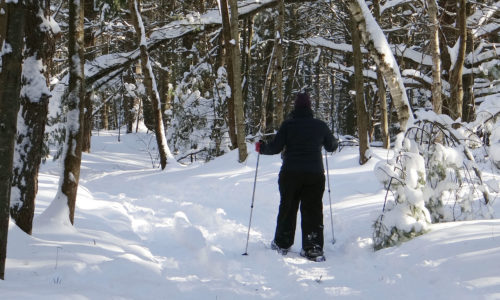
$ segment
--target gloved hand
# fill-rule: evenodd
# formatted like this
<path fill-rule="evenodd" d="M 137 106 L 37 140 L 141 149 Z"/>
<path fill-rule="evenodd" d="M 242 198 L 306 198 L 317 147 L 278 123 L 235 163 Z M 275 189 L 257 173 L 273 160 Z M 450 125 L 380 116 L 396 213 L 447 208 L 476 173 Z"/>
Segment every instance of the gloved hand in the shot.
<path fill-rule="evenodd" d="M 259 140 L 255 145 L 255 151 L 259 153 L 260 153 L 261 145 L 263 144 L 262 140 Z"/>

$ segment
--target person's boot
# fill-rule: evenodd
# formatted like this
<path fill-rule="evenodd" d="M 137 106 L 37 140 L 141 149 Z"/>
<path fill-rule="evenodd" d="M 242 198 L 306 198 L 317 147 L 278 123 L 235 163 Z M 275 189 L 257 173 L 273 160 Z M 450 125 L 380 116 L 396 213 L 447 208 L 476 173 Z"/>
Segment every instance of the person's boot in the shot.
<path fill-rule="evenodd" d="M 291 248 L 282 248 L 278 246 L 274 240 L 271 243 L 271 248 L 272 250 L 276 250 L 279 254 L 283 255 L 287 255 L 287 254 L 290 249 Z"/>
<path fill-rule="evenodd" d="M 318 247 L 312 247 L 314 248 L 306 249 L 307 250 L 303 249 L 301 250 L 300 255 L 310 260 L 319 262 L 320 261 L 324 261 L 325 259 L 324 253 L 322 249 Z"/>

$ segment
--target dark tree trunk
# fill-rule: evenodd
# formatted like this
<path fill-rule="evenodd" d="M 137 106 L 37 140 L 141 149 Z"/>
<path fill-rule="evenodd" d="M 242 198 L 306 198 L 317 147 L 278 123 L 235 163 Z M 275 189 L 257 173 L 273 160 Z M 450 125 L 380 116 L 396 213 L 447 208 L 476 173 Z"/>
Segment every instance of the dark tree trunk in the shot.
<path fill-rule="evenodd" d="M 456 22 L 458 31 L 459 32 L 458 41 L 459 45 L 457 58 L 450 74 L 450 84 L 451 88 L 450 99 L 450 118 L 455 119 L 462 119 L 463 99 L 464 94 L 463 85 L 463 77 L 462 79 L 464 65 L 467 35 L 466 24 L 466 0 L 457 0 L 457 18 Z"/>
<path fill-rule="evenodd" d="M 233 67 L 233 82 L 232 91 L 234 102 L 234 111 L 236 128 L 238 151 L 239 155 L 238 162 L 244 162 L 248 156 L 246 144 L 246 135 L 244 115 L 244 108 L 242 96 L 241 79 L 241 52 L 240 52 L 238 12 L 238 7 L 237 0 L 229 0 L 229 3 L 231 11 L 230 17 L 231 39 L 234 43 L 230 45 L 232 49 L 231 54 L 231 60 Z"/>
<path fill-rule="evenodd" d="M 92 125 L 93 118 L 92 114 L 93 110 L 93 105 L 92 101 L 93 95 L 93 91 L 87 91 L 85 95 L 84 104 L 85 109 L 84 114 L 84 119 L 83 123 L 84 125 L 82 139 L 82 151 L 89 153 L 91 148 L 91 139 L 92 131 L 93 123 Z M 85 55 L 86 59 L 91 60 L 95 59 L 95 34 L 94 30 L 92 26 L 88 26 L 84 31 L 84 43 L 86 51 Z M 94 9 L 94 0 L 85 0 L 83 5 L 85 19 L 90 20 L 91 24 L 94 23 L 97 13 Z"/>
<path fill-rule="evenodd" d="M 10 205 L 12 173 L 14 150 L 17 122 L 17 116 L 19 108 L 19 96 L 21 84 L 23 40 L 24 34 L 24 15 L 25 11 L 22 5 L 17 3 L 9 3 L 2 6 L 4 14 L 0 15 L 0 22 L 6 26 L 0 29 L 1 33 L 2 45 L 9 45 L 11 51 L 6 51 L 2 49 L 3 54 L 0 58 L 0 158 L 0 279 L 4 280 L 5 276 L 5 266 L 7 246 L 7 241 L 9 221 L 9 209 Z"/>
<path fill-rule="evenodd" d="M 135 96 L 129 93 L 129 92 L 126 88 L 123 94 L 124 117 L 126 125 L 126 133 L 133 133 L 133 127 L 135 119 L 134 109 L 135 105 Z M 128 70 L 123 77 L 124 84 L 135 84 L 135 80 L 132 71 Z"/>
<path fill-rule="evenodd" d="M 293 84 L 294 82 L 297 63 L 298 49 L 297 45 L 294 43 L 289 43 L 286 48 L 285 65 L 286 65 L 285 70 L 286 77 L 285 75 L 284 94 L 284 118 L 289 115 L 289 114 L 293 108 Z M 289 31 L 286 36 L 292 40 L 298 39 L 297 33 L 299 32 L 298 28 L 297 20 L 299 19 L 299 15 L 296 8 L 294 4 L 291 4 L 289 11 L 289 20 L 287 20 L 287 27 L 289 27 Z"/>
<path fill-rule="evenodd" d="M 102 129 L 104 130 L 108 130 L 109 128 L 109 116 L 108 118 L 109 112 L 109 104 L 107 101 L 102 105 L 101 110 L 101 115 Z"/>
<path fill-rule="evenodd" d="M 474 90 L 474 75 L 472 72 L 463 76 L 463 86 L 464 90 L 463 103 L 463 114 L 462 118 L 464 122 L 471 122 L 474 120 L 476 113 L 475 101 Z M 468 29 L 467 34 L 467 47 L 466 52 L 470 53 L 474 51 L 474 36 Z"/>
<path fill-rule="evenodd" d="M 229 16 L 229 12 L 227 0 L 221 0 L 220 3 L 222 15 L 222 23 L 224 42 L 224 50 L 225 54 L 223 60 L 226 65 L 227 75 L 230 86 L 232 90 L 231 95 L 227 100 L 228 114 L 228 121 L 229 135 L 232 149 L 238 148 L 237 147 L 236 124 L 235 120 L 234 105 L 234 95 L 233 90 L 234 82 L 233 67 L 231 62 L 232 52 L 232 47 L 230 47 L 231 35 L 230 21 Z"/>
<path fill-rule="evenodd" d="M 83 126 L 85 89 L 84 80 L 84 40 L 84 29 L 83 8 L 80 1 L 76 0 L 69 0 L 69 29 L 68 33 L 69 37 L 68 46 L 69 54 L 68 58 L 69 68 L 68 109 L 66 136 L 66 152 L 63 157 L 64 163 L 63 178 L 61 188 L 61 193 L 66 197 L 69 210 L 69 221 L 74 225 L 74 218 L 81 163 Z"/>
<path fill-rule="evenodd" d="M 251 51 L 254 29 L 253 31 L 254 21 L 254 16 L 250 16 L 245 19 L 244 25 L 245 31 L 244 46 L 243 45 L 244 53 L 243 60 L 244 64 L 242 70 L 243 68 L 243 74 L 245 79 L 243 89 L 243 99 L 246 103 L 248 100 L 249 87 L 251 83 L 250 69 L 251 71 L 252 58 Z"/>
<path fill-rule="evenodd" d="M 366 163 L 369 159 L 367 152 L 369 148 L 368 141 L 368 116 L 364 98 L 364 90 L 363 69 L 361 47 L 361 42 L 360 33 L 354 20 L 351 27 L 352 29 L 352 41 L 355 76 L 355 94 L 357 114 L 357 124 L 359 143 L 359 163 L 362 165 Z"/>
<path fill-rule="evenodd" d="M 90 153 L 91 146 L 92 124 L 93 119 L 92 115 L 93 109 L 92 98 L 95 94 L 91 91 L 92 92 L 85 93 L 84 102 L 84 110 L 83 125 L 84 123 L 82 138 L 82 151 L 85 152 Z"/>
<path fill-rule="evenodd" d="M 23 74 L 21 81 L 25 92 L 21 94 L 21 112 L 18 117 L 18 124 L 23 124 L 17 131 L 17 141 L 15 150 L 19 161 L 14 164 L 13 172 L 12 187 L 15 192 L 11 204 L 11 215 L 16 224 L 25 232 L 31 235 L 35 204 L 35 199 L 38 187 L 38 172 L 42 157 L 42 151 L 50 94 L 48 86 L 49 78 L 44 69 L 39 67 L 52 61 L 55 43 L 54 38 L 50 30 L 41 30 L 40 24 L 44 21 L 39 14 L 40 10 L 44 11 L 46 19 L 50 17 L 50 4 L 46 2 L 32 1 L 26 1 L 26 9 L 25 26 L 30 29 L 25 31 L 25 39 L 24 66 L 31 70 L 39 71 Z M 45 86 L 42 90 L 37 84 L 45 80 Z M 44 2 L 48 7 L 43 7 Z"/>
<path fill-rule="evenodd" d="M 271 54 L 268 66 L 266 73 L 265 80 L 262 93 L 261 107 L 261 111 L 260 132 L 265 135 L 268 131 L 267 127 L 269 111 L 268 112 L 269 102 L 270 99 L 269 95 L 271 91 L 271 85 L 273 72 L 273 68 L 275 60 L 275 53 L 276 45 L 274 45 Z M 272 127 L 271 129 L 270 131 L 272 131 Z M 271 114 L 272 116 L 272 111 Z"/>
<path fill-rule="evenodd" d="M 275 111 L 276 119 L 274 126 L 277 130 L 284 119 L 284 107 L 283 84 L 283 43 L 285 10 L 284 0 L 280 0 L 278 6 L 278 13 L 279 11 L 275 41 L 276 45 L 276 62 L 275 75 L 276 97 L 276 106 Z"/>

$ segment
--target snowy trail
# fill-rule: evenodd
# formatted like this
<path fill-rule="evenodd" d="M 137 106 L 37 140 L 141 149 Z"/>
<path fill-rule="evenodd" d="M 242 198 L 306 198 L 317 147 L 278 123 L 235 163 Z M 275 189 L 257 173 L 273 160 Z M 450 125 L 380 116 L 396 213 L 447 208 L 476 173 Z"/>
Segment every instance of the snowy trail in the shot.
<path fill-rule="evenodd" d="M 377 161 L 386 157 L 387 151 L 374 148 L 374 157 L 367 165 L 359 166 L 357 162 L 357 149 L 347 148 L 329 157 L 336 244 L 331 244 L 330 214 L 327 191 L 324 196 L 325 251 L 327 261 L 322 263 L 309 262 L 293 254 L 281 256 L 267 248 L 273 236 L 279 198 L 277 179 L 280 166 L 280 156 L 261 156 L 248 256 L 242 256 L 245 246 L 256 159 L 256 155 L 252 153 L 245 164 L 237 163 L 237 153 L 233 152 L 207 164 L 196 164 L 186 167 L 175 165 L 162 172 L 153 168 L 145 147 L 146 134 L 123 135 L 119 144 L 115 133 L 101 133 L 93 138 L 93 152 L 84 155 L 74 228 L 37 228 L 40 218 L 36 219 L 33 237 L 27 236 L 10 224 L 6 282 L 0 282 L 1 299 L 317 299 L 423 299 L 500 299 L 500 220 L 476 221 L 433 225 L 431 232 L 398 247 L 373 252 L 371 246 L 372 224 L 382 208 L 385 193 L 373 175 L 373 168 Z M 38 216 L 54 197 L 57 186 L 57 163 L 49 163 L 42 168 L 37 211 Z M 292 250 L 300 251 L 300 228 Z"/>

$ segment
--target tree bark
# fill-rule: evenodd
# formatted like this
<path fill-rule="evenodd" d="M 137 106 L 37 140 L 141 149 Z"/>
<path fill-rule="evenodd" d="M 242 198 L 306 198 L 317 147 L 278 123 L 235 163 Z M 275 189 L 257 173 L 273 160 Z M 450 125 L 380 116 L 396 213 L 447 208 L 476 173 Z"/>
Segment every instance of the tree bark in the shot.
<path fill-rule="evenodd" d="M 148 95 L 152 102 L 152 107 L 154 116 L 156 140 L 160 157 L 160 162 L 162 170 L 166 167 L 167 161 L 167 144 L 163 122 L 160 99 L 155 78 L 149 58 L 149 54 L 147 49 L 146 34 L 145 36 L 144 26 L 137 2 L 137 0 L 129 0 L 129 7 L 132 17 L 136 33 L 137 42 L 140 48 L 141 62 L 144 78 L 144 83 Z"/>
<path fill-rule="evenodd" d="M 248 156 L 245 138 L 246 138 L 245 129 L 244 111 L 242 95 L 241 80 L 241 58 L 239 38 L 238 9 L 237 0 L 229 0 L 230 10 L 231 8 L 230 21 L 231 30 L 232 60 L 234 84 L 232 93 L 234 98 L 236 128 L 239 157 L 239 162 L 244 162 Z"/>
<path fill-rule="evenodd" d="M 4 14 L 0 16 L 0 20 L 5 26 L 2 31 L 2 42 L 0 52 L 0 279 L 5 280 L 5 266 L 7 246 L 7 241 L 9 221 L 9 210 L 10 204 L 12 172 L 17 121 L 17 116 L 19 108 L 19 96 L 21 84 L 23 39 L 24 35 L 24 9 L 22 4 L 10 2 L 4 5 Z"/>
<path fill-rule="evenodd" d="M 135 95 L 133 95 L 129 89 L 125 89 L 123 95 L 124 117 L 126 125 L 126 133 L 133 133 L 133 127 L 135 119 L 135 115 L 134 111 L 135 105 Z M 133 73 L 130 69 L 122 76 L 122 80 L 125 85 L 129 86 L 135 84 L 135 79 Z"/>
<path fill-rule="evenodd" d="M 450 94 L 451 118 L 456 120 L 462 118 L 463 94 L 464 96 L 463 85 L 463 77 L 462 79 L 464 65 L 467 35 L 466 26 L 466 0 L 457 0 L 457 18 L 456 22 L 459 35 L 457 43 L 458 43 L 458 53 L 456 61 L 453 66 L 450 75 L 450 81 L 451 90 Z"/>
<path fill-rule="evenodd" d="M 84 103 L 84 112 L 83 123 L 84 125 L 82 137 L 82 151 L 90 154 L 91 145 L 92 125 L 93 127 L 92 120 L 93 120 L 92 115 L 93 107 L 92 103 L 92 99 L 95 95 L 93 91 L 91 91 L 85 94 Z"/>
<path fill-rule="evenodd" d="M 381 72 L 377 70 L 377 85 L 378 89 L 377 92 L 379 100 L 380 120 L 380 127 L 382 138 L 383 148 L 388 149 L 390 148 L 389 120 L 388 116 L 388 112 L 386 92 L 384 80 Z"/>
<path fill-rule="evenodd" d="M 65 153 L 63 153 L 64 168 L 62 181 L 60 191 L 56 197 L 66 197 L 69 210 L 69 221 L 74 225 L 74 219 L 77 193 L 81 164 L 82 144 L 85 90 L 84 73 L 84 25 L 83 8 L 80 0 L 69 0 L 69 29 L 68 33 L 69 37 L 68 46 L 69 81 L 68 94 L 68 107 L 66 131 Z"/>
<path fill-rule="evenodd" d="M 348 7 L 356 23 L 356 25 L 361 34 L 361 38 L 367 49 L 377 65 L 383 76 L 389 88 L 398 117 L 401 132 L 406 131 L 408 123 L 413 121 L 411 109 L 397 63 L 391 51 L 388 43 L 382 31 L 374 19 L 364 1 L 362 0 L 348 0 Z M 367 22 L 375 26 L 368 28 Z"/>
<path fill-rule="evenodd" d="M 109 105 L 107 101 L 102 105 L 101 110 L 102 130 L 108 130 L 109 128 L 109 120 L 108 116 L 109 110 Z"/>
<path fill-rule="evenodd" d="M 432 76 L 433 80 L 432 89 L 432 97 L 433 111 L 437 114 L 442 114 L 442 99 L 441 95 L 442 91 L 441 70 L 441 59 L 439 43 L 439 31 L 438 8 L 436 0 L 426 0 L 428 7 L 428 12 L 430 24 L 430 50 L 432 58 Z"/>
<path fill-rule="evenodd" d="M 387 99 L 385 84 L 381 71 L 377 69 L 376 71 L 377 77 L 377 93 L 379 100 L 380 122 L 380 129 L 382 138 L 383 148 L 388 149 L 390 148 L 389 122 L 388 117 Z M 374 16 L 378 23 L 380 20 L 380 5 L 379 0 L 374 0 Z"/>
<path fill-rule="evenodd" d="M 278 17 L 276 35 L 275 43 L 276 45 L 276 62 L 275 75 L 276 97 L 276 102 L 275 113 L 276 117 L 275 124 L 275 128 L 279 128 L 284 119 L 284 107 L 283 84 L 283 45 L 284 25 L 285 11 L 284 0 L 280 0 L 278 6 Z"/>
<path fill-rule="evenodd" d="M 222 17 L 222 23 L 224 42 L 224 52 L 225 52 L 223 57 L 228 59 L 223 59 L 227 72 L 229 84 L 231 88 L 231 96 L 227 98 L 228 116 L 228 121 L 229 135 L 231 143 L 232 149 L 235 149 L 238 145 L 237 137 L 236 132 L 236 128 L 234 100 L 234 91 L 233 87 L 234 85 L 234 80 L 232 58 L 232 47 L 230 46 L 231 36 L 231 28 L 230 23 L 229 10 L 227 0 L 220 0 L 221 11 Z"/>
<path fill-rule="evenodd" d="M 84 31 L 84 41 L 85 49 L 91 49 L 86 56 L 86 60 L 91 60 L 95 59 L 95 55 L 93 49 L 95 45 L 95 33 L 92 25 L 94 24 L 97 14 L 94 10 L 94 0 L 83 0 L 84 11 L 84 15 L 85 19 L 89 20 L 92 26 L 88 26 Z M 91 148 L 91 139 L 92 131 L 93 123 L 92 125 L 93 117 L 92 119 L 93 105 L 92 100 L 94 93 L 93 91 L 89 91 L 85 96 L 84 105 L 85 109 L 84 112 L 84 125 L 82 139 L 82 151 L 89 153 Z"/>
<path fill-rule="evenodd" d="M 294 43 L 289 43 L 286 48 L 285 65 L 286 65 L 285 69 L 287 73 L 285 81 L 284 90 L 284 116 L 286 116 L 290 113 L 293 108 L 293 99 L 292 95 L 294 80 L 296 75 L 295 73 L 297 68 L 296 67 L 298 62 L 296 58 L 298 54 L 298 46 Z M 290 40 L 296 40 L 298 39 L 297 35 L 299 31 L 298 28 L 298 24 L 299 14 L 297 10 L 296 5 L 291 5 L 289 8 L 289 20 L 287 20 L 287 27 L 289 28 L 288 35 Z"/>
<path fill-rule="evenodd" d="M 314 88 L 315 92 L 314 94 L 316 95 L 314 103 L 314 108 L 315 116 L 320 119 L 321 114 L 320 109 L 321 87 L 321 56 L 321 49 L 317 49 L 315 50 L 319 51 L 316 63 L 314 65 L 315 70 L 314 75 L 315 79 L 314 82 Z"/>
<path fill-rule="evenodd" d="M 35 199 L 38 187 L 38 173 L 42 157 L 42 150 L 50 96 L 49 85 L 49 80 L 47 64 L 51 62 L 55 47 L 55 41 L 51 29 L 43 27 L 44 22 L 50 17 L 50 3 L 34 0 L 25 2 L 26 10 L 25 26 L 29 29 L 25 31 L 25 45 L 23 70 L 28 72 L 23 72 L 21 80 L 22 86 L 20 99 L 21 107 L 18 116 L 17 140 L 15 148 L 15 154 L 17 158 L 14 164 L 13 173 L 10 214 L 18 227 L 28 234 L 31 234 L 35 207 Z"/>
<path fill-rule="evenodd" d="M 462 120 L 465 122 L 471 122 L 475 119 L 476 113 L 475 97 L 474 88 L 474 74 L 475 73 L 471 72 L 463 76 L 463 107 Z M 466 53 L 470 53 L 474 51 L 474 45 L 475 35 L 469 30 L 467 30 Z"/>
<path fill-rule="evenodd" d="M 271 83 L 273 71 L 273 68 L 275 60 L 275 53 L 276 47 L 273 47 L 270 59 L 266 73 L 266 75 L 263 89 L 262 93 L 261 108 L 261 130 L 261 134 L 266 134 L 267 128 L 267 117 L 268 113 L 267 110 L 270 88 L 271 90 Z"/>
<path fill-rule="evenodd" d="M 243 87 L 243 101 L 248 101 L 248 94 L 250 83 L 251 76 L 250 75 L 252 60 L 251 50 L 253 37 L 254 16 L 250 16 L 245 19 L 245 25 L 246 31 L 244 47 L 244 60 L 245 64 L 244 65 L 243 72 L 245 79 L 245 83 Z"/>
<path fill-rule="evenodd" d="M 363 68 L 361 47 L 360 34 L 355 22 L 352 20 L 352 42 L 354 63 L 355 79 L 355 98 L 357 113 L 357 124 L 359 143 L 359 164 L 362 165 L 366 163 L 369 159 L 367 153 L 369 148 L 368 139 L 368 116 L 364 96 L 364 91 Z"/>

